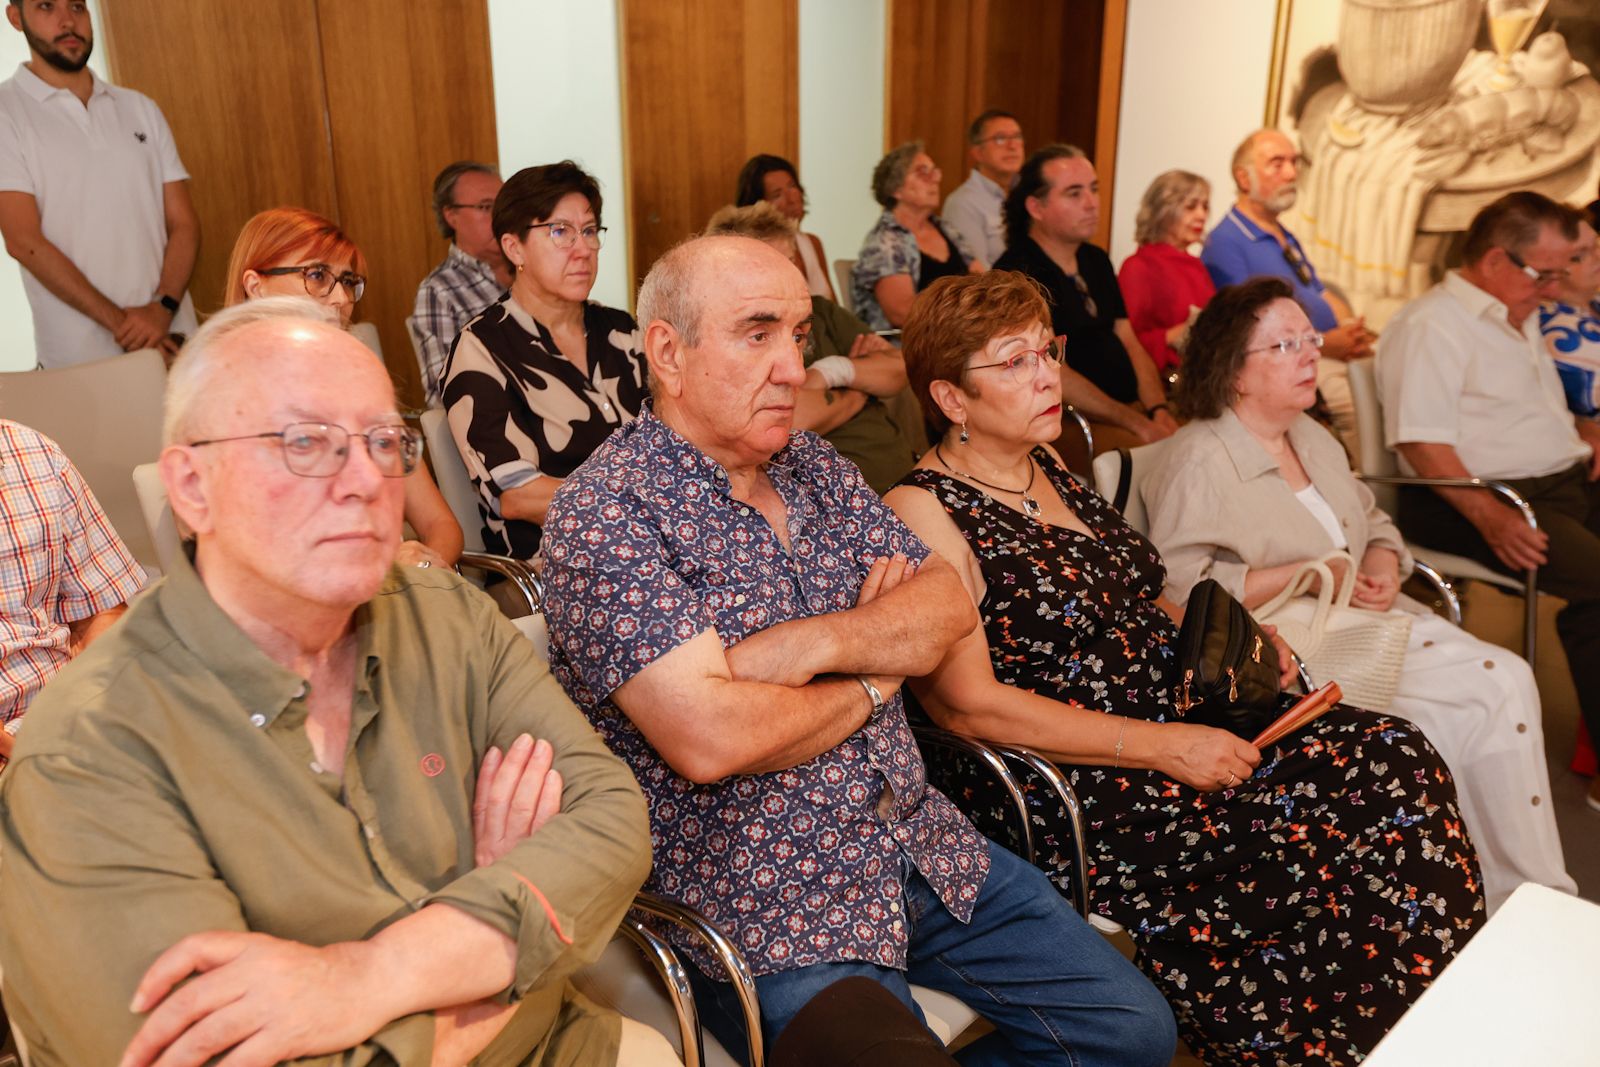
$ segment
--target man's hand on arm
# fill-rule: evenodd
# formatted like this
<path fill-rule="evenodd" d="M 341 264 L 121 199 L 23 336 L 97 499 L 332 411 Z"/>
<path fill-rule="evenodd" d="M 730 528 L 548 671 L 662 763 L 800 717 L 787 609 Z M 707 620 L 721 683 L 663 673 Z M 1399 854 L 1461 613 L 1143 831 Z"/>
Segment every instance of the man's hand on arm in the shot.
<path fill-rule="evenodd" d="M 148 304 L 121 309 L 124 317 L 114 331 L 115 341 L 126 351 L 136 351 L 142 349 L 163 347 L 168 339 L 173 315 L 156 300 Z"/>
<path fill-rule="evenodd" d="M 1063 364 L 1061 368 L 1063 402 L 1073 407 L 1090 420 L 1120 427 L 1138 436 L 1144 444 L 1164 439 L 1169 433 L 1156 425 L 1152 420 L 1128 405 L 1113 400 L 1082 374 Z"/>
<path fill-rule="evenodd" d="M 1519 571 L 1541 566 L 1547 561 L 1548 533 L 1528 525 L 1519 511 L 1502 502 L 1497 495 L 1480 489 L 1436 486 L 1436 491 L 1473 524 L 1499 559 L 1509 568 Z M 1465 468 L 1452 444 L 1405 442 L 1395 447 L 1420 476 L 1432 478 L 1470 478 L 1474 476 Z"/>
<path fill-rule="evenodd" d="M 1345 362 L 1373 356 L 1372 343 L 1375 337 L 1364 327 L 1364 320 L 1357 319 L 1350 322 L 1342 323 L 1324 334 L 1324 342 L 1321 352 L 1322 357 Z"/>

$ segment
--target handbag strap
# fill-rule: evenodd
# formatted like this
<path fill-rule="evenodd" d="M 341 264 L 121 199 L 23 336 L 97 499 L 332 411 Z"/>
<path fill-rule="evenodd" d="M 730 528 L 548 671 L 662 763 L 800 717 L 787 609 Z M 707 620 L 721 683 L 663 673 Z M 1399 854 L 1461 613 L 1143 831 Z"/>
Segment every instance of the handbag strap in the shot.
<path fill-rule="evenodd" d="M 1130 494 L 1133 462 L 1128 448 L 1120 448 L 1116 450 L 1119 460 L 1118 479 L 1114 494 L 1113 506 L 1119 514 L 1124 514 Z"/>

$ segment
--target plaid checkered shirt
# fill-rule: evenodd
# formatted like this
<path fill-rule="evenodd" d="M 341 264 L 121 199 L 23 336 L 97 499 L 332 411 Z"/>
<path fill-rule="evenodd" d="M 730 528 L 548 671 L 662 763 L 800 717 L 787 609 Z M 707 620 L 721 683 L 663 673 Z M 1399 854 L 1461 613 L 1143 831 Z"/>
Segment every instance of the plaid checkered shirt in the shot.
<path fill-rule="evenodd" d="M 453 242 L 444 261 L 422 280 L 418 288 L 413 313 L 406 322 L 419 363 L 428 407 L 441 407 L 442 387 L 449 356 L 460 329 L 505 293 L 490 266 L 465 253 Z"/>
<path fill-rule="evenodd" d="M 0 720 L 8 722 L 22 715 L 38 690 L 71 658 L 69 625 L 124 603 L 144 586 L 146 575 L 121 542 L 92 493 L 56 443 L 21 424 L 0 419 L 0 589 Z"/>

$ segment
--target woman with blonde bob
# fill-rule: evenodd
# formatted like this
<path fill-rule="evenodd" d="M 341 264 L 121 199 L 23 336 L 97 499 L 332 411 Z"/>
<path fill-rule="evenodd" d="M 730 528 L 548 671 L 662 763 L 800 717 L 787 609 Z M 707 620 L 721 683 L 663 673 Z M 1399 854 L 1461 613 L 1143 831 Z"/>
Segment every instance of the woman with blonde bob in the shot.
<path fill-rule="evenodd" d="M 1137 250 L 1123 262 L 1118 278 L 1132 328 L 1164 377 L 1178 368 L 1191 324 L 1216 291 L 1203 262 L 1188 250 L 1203 238 L 1209 214 L 1209 184 L 1198 175 L 1182 170 L 1170 170 L 1159 175 L 1142 196 L 1135 223 Z"/>
<path fill-rule="evenodd" d="M 243 226 L 229 258 L 224 303 L 228 307 L 260 296 L 297 296 L 310 299 L 336 313 L 340 326 L 349 329 L 355 305 L 364 295 L 366 262 L 359 248 L 334 222 L 300 207 L 278 207 L 258 213 Z M 464 547 L 461 530 L 425 466 L 420 466 L 405 479 L 405 519 L 417 536 L 403 543 L 396 558 L 401 565 L 453 567 Z"/>
<path fill-rule="evenodd" d="M 1475 857 L 1461 827 L 1449 771 L 1421 735 L 1405 721 L 1340 706 L 1265 752 L 1224 730 L 1183 722 L 1172 708 L 1178 608 L 1162 594 L 1166 575 L 1159 553 L 1100 497 L 1073 479 L 1049 444 L 1060 434 L 1060 346 L 1039 288 L 1019 273 L 943 279 L 919 296 L 907 323 L 903 348 L 911 382 L 940 440 L 886 500 L 915 533 L 957 567 L 981 621 L 912 692 L 938 724 L 955 732 L 1033 747 L 1063 765 L 1087 812 L 1088 871 L 1052 870 L 1057 883 L 1084 876 L 1096 911 L 1126 927 L 1138 950 L 1137 961 L 1168 999 L 1187 1043 L 1208 1065 L 1356 1060 L 1372 1048 L 1473 932 L 1483 912 Z M 1069 844 L 1036 831 L 1042 856 L 1070 855 Z"/>

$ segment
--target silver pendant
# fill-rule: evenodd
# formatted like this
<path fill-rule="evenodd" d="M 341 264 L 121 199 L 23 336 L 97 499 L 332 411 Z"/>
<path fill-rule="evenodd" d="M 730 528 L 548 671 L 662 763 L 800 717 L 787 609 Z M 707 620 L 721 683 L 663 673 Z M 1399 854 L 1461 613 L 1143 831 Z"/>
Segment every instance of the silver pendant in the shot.
<path fill-rule="evenodd" d="M 1023 511 L 1028 517 L 1037 519 L 1042 512 L 1042 508 L 1036 499 L 1024 494 L 1021 501 Z"/>

